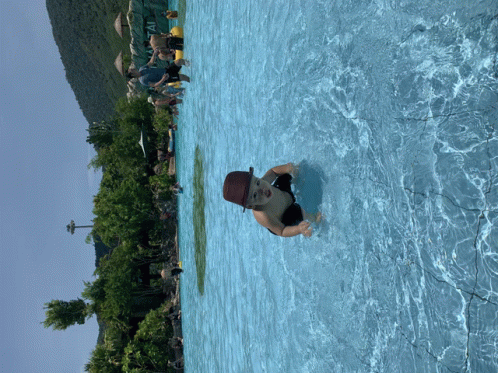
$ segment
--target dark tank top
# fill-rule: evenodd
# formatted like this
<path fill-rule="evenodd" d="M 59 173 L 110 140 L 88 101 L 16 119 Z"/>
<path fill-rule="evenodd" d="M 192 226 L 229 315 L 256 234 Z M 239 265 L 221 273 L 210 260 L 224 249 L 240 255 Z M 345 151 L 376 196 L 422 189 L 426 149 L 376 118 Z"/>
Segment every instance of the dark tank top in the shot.
<path fill-rule="evenodd" d="M 302 211 L 300 206 L 295 202 L 295 198 L 291 190 L 291 184 L 292 176 L 289 174 L 283 174 L 276 179 L 272 185 L 278 189 L 282 191 L 286 192 L 291 195 L 293 203 L 287 208 L 283 214 L 281 221 L 285 226 L 294 226 L 299 224 L 303 219 Z M 273 234 L 275 234 L 271 230 L 267 229 Z"/>

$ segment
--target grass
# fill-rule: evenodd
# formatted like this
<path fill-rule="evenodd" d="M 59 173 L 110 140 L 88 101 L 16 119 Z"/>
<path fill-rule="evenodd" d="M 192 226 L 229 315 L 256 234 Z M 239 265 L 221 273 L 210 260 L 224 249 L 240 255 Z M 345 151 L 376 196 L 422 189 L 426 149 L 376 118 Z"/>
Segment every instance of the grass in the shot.
<path fill-rule="evenodd" d="M 202 154 L 200 148 L 196 145 L 194 164 L 194 169 L 193 192 L 194 192 L 193 211 L 194 238 L 195 254 L 195 258 L 197 278 L 198 290 L 202 296 L 204 293 L 204 283 L 206 267 L 206 242 L 207 244 L 205 225 L 205 207 L 204 184 L 204 174 Z"/>

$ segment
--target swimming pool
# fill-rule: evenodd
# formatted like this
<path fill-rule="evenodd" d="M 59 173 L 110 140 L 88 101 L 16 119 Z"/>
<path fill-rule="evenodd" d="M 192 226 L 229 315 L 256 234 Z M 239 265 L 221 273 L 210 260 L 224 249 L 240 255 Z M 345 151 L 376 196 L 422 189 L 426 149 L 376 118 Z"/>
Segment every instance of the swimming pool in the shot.
<path fill-rule="evenodd" d="M 249 2 L 218 1 L 187 3 L 185 55 L 193 62 L 184 72 L 192 77 L 183 102 L 177 139 L 178 177 L 185 191 L 180 197 L 180 242 L 184 271 L 181 284 L 186 372 L 496 372 L 498 364 L 498 95 L 498 4 L 494 1 L 365 1 L 256 0 Z M 252 214 L 222 200 L 222 185 L 227 171 L 255 169 L 255 175 L 262 175 L 269 167 L 288 162 L 301 163 L 301 174 L 295 182 L 298 201 L 309 211 L 322 211 L 326 220 L 316 226 L 313 237 L 280 238 L 269 234 L 254 221 Z M 207 243 L 204 294 L 198 292 L 193 231 L 193 176 L 196 145 L 202 153 Z"/>

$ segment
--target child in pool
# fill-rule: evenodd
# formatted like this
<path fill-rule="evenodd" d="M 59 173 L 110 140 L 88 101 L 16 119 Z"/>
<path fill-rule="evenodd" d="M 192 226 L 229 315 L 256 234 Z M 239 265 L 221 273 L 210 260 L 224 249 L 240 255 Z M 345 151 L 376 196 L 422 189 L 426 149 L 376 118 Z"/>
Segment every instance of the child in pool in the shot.
<path fill-rule="evenodd" d="M 290 163 L 274 167 L 267 171 L 262 178 L 258 178 L 253 175 L 253 170 L 251 166 L 249 172 L 241 171 L 235 171 L 228 174 L 224 182 L 223 193 L 225 200 L 235 203 L 243 207 L 243 212 L 247 208 L 253 210 L 253 214 L 257 222 L 274 234 L 283 237 L 291 237 L 301 234 L 309 238 L 312 234 L 312 229 L 309 221 L 318 223 L 321 219 L 321 213 L 309 214 L 296 203 L 290 187 L 292 176 L 297 174 L 299 167 Z"/>

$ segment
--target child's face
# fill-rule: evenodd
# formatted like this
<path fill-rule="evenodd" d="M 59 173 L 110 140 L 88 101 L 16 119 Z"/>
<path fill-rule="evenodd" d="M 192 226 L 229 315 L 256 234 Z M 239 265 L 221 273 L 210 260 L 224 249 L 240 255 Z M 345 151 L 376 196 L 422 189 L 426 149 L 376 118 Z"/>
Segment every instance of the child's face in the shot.
<path fill-rule="evenodd" d="M 246 204 L 249 209 L 255 206 L 260 206 L 265 204 L 269 202 L 273 195 L 270 184 L 265 180 L 252 176 L 251 182 L 248 194 L 247 202 Z"/>

